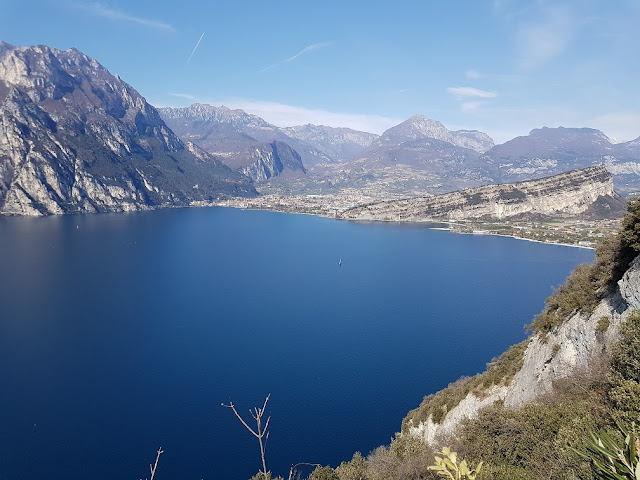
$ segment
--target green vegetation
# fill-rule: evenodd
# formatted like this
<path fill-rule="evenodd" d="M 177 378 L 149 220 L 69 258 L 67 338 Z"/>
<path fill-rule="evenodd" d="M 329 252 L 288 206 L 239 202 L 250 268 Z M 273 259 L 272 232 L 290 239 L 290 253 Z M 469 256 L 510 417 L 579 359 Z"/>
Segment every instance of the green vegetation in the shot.
<path fill-rule="evenodd" d="M 613 350 L 611 360 L 611 367 L 608 379 L 610 383 L 609 398 L 614 410 L 613 415 L 615 420 L 629 425 L 640 420 L 640 311 L 634 311 L 620 328 L 620 340 Z"/>
<path fill-rule="evenodd" d="M 640 480 L 638 428 L 634 423 L 640 420 L 640 311 L 634 311 L 620 326 L 620 336 L 609 357 L 604 356 L 590 363 L 589 371 L 555 383 L 552 392 L 518 409 L 507 409 L 500 402 L 482 409 L 477 417 L 461 424 L 452 446 L 457 454 L 450 449 L 438 454 L 420 440 L 408 435 L 408 424 L 424 422 L 431 415 L 434 422 L 440 422 L 448 412 L 471 392 L 481 398 L 492 385 L 508 385 L 521 366 L 528 341 L 516 345 L 489 364 L 487 371 L 471 378 L 461 379 L 440 392 L 426 397 L 418 408 L 409 413 L 403 422 L 403 434 L 397 434 L 388 446 L 381 446 L 365 457 L 357 452 L 349 462 L 343 462 L 336 468 L 318 466 L 308 480 L 425 480 L 429 479 L 526 480 Z M 593 266 L 579 266 L 565 284 L 548 299 L 545 311 L 534 321 L 532 328 L 544 338 L 568 316 L 577 310 L 590 311 L 616 284 L 640 250 L 640 199 L 630 203 L 620 232 L 616 237 L 602 243 L 596 253 L 596 259 Z M 597 320 L 596 331 L 603 333 L 610 329 L 611 318 L 603 316 Z M 553 344 L 553 354 L 559 353 L 560 345 Z M 469 462 L 479 465 L 473 470 L 469 468 Z M 458 454 L 468 461 L 458 463 Z M 621 432 L 619 425 L 630 426 Z M 433 466 L 434 453 L 439 458 Z M 600 432 L 590 436 L 585 432 Z"/>
<path fill-rule="evenodd" d="M 524 353 L 529 341 L 525 341 L 511 347 L 499 357 L 487 365 L 488 369 L 484 372 L 473 377 L 461 379 L 450 385 L 445 389 L 424 398 L 420 406 L 409 413 L 403 422 L 403 433 L 408 427 L 409 423 L 416 425 L 424 421 L 431 415 L 434 423 L 440 423 L 448 411 L 458 405 L 471 391 L 481 399 L 485 390 L 495 385 L 508 385 L 515 374 L 522 366 Z"/>
<path fill-rule="evenodd" d="M 457 446 L 458 450 L 470 459 L 484 459 L 486 464 L 484 478 L 493 480 L 530 479 L 548 478 L 553 479 L 591 479 L 590 464 L 571 450 L 570 445 L 580 443 L 586 431 L 602 427 L 608 423 L 607 408 L 595 387 L 575 384 L 569 386 L 564 392 L 555 394 L 535 403 L 530 403 L 519 409 L 506 409 L 502 404 L 496 404 L 481 411 L 477 418 L 466 423 L 461 430 L 461 445 Z"/>
<path fill-rule="evenodd" d="M 591 461 L 594 466 L 595 474 L 597 479 L 606 480 L 640 480 L 640 442 L 633 433 L 623 427 L 619 427 L 620 432 L 624 438 L 622 447 L 605 431 L 601 431 L 597 434 L 591 433 L 591 437 L 586 446 L 586 452 L 577 452 L 585 458 Z"/>
<path fill-rule="evenodd" d="M 610 325 L 610 321 L 609 317 L 605 316 L 603 316 L 599 318 L 598 323 L 596 328 L 597 332 L 603 333 L 607 331 Z"/>
<path fill-rule="evenodd" d="M 621 228 L 617 235 L 601 242 L 596 251 L 595 262 L 591 265 L 583 264 L 576 267 L 565 283 L 555 290 L 547 300 L 545 310 L 539 314 L 529 327 L 536 333 L 546 334 L 562 323 L 568 316 L 577 311 L 591 313 L 603 297 L 613 289 L 633 260 L 640 252 L 640 198 L 629 202 L 628 211 L 623 219 Z"/>
<path fill-rule="evenodd" d="M 436 471 L 440 476 L 454 480 L 461 480 L 465 479 L 474 480 L 481 471 L 482 463 L 481 461 L 474 469 L 470 469 L 467 464 L 466 460 L 462 460 L 458 466 L 457 460 L 457 453 L 452 451 L 447 447 L 442 448 L 442 457 L 438 456 L 435 456 L 435 460 L 436 464 L 428 467 L 428 470 Z"/>

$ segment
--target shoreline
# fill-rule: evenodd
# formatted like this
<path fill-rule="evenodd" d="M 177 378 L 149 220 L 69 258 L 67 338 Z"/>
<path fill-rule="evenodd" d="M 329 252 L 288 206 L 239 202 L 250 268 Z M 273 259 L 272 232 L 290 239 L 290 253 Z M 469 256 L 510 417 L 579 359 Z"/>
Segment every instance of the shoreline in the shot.
<path fill-rule="evenodd" d="M 543 244 L 585 249 L 596 251 L 596 249 L 590 246 L 580 245 L 558 242 L 551 242 L 533 239 L 519 236 L 488 232 L 477 233 L 473 232 L 458 232 L 453 230 L 451 226 L 458 225 L 454 222 L 429 220 L 431 221 L 420 221 L 410 222 L 379 220 L 369 220 L 363 221 L 339 218 L 337 215 L 329 215 L 313 212 L 296 211 L 296 212 L 280 209 L 216 204 L 209 205 L 228 208 L 235 208 L 243 210 L 260 211 L 267 211 L 288 214 L 310 215 L 325 218 L 343 221 L 349 221 L 359 223 L 391 224 L 416 226 L 420 225 L 432 230 L 447 231 L 454 234 L 467 235 L 486 235 L 509 238 Z M 428 226 L 430 225 L 439 225 L 437 226 Z M 449 225 L 447 226 L 438 226 L 440 225 Z"/>

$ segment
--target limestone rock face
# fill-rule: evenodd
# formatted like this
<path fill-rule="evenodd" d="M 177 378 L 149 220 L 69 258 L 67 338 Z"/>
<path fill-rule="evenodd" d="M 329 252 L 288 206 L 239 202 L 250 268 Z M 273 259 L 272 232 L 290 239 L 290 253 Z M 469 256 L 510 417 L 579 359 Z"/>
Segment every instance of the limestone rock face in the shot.
<path fill-rule="evenodd" d="M 44 46 L 14 47 L 3 42 L 0 46 L 0 214 L 33 215 L 88 212 L 139 210 L 162 206 L 187 205 L 195 201 L 205 201 L 233 195 L 257 195 L 246 178 L 231 171 L 219 161 L 204 152 L 194 153 L 195 147 L 186 147 L 163 122 L 158 113 L 136 90 L 116 76 L 112 75 L 95 60 L 74 49 L 62 51 Z"/>
<path fill-rule="evenodd" d="M 440 424 L 433 423 L 431 417 L 417 425 L 409 425 L 408 434 L 432 444 L 445 440 L 455 433 L 462 420 L 475 417 L 480 409 L 497 401 L 503 401 L 506 407 L 517 408 L 536 399 L 552 390 L 554 381 L 573 377 L 584 373 L 588 373 L 602 353 L 608 353 L 619 337 L 619 327 L 634 310 L 640 309 L 640 255 L 632 263 L 618 284 L 618 291 L 607 298 L 603 299 L 591 314 L 576 313 L 544 338 L 537 335 L 532 338 L 525 351 L 523 364 L 508 386 L 492 387 L 481 400 L 471 393 L 447 413 Z M 598 328 L 599 320 L 604 317 L 608 318 L 609 326 L 604 332 Z"/>
<path fill-rule="evenodd" d="M 597 166 L 541 179 L 512 184 L 492 185 L 470 189 L 429 197 L 411 198 L 377 203 L 349 209 L 342 213 L 342 218 L 360 220 L 375 220 L 401 222 L 426 222 L 435 220 L 490 219 L 500 220 L 512 217 L 535 216 L 570 216 L 582 214 L 591 208 L 598 201 L 608 200 L 621 209 L 624 203 L 614 191 L 612 177 L 603 166 Z"/>
<path fill-rule="evenodd" d="M 280 175 L 284 172 L 288 171 L 292 172 L 307 173 L 297 152 L 285 143 L 275 141 L 270 143 L 260 144 L 251 148 L 247 154 L 231 160 L 227 163 L 233 168 L 236 164 L 238 170 L 255 182 L 265 181 L 272 177 Z"/>
<path fill-rule="evenodd" d="M 624 194 L 635 193 L 640 185 L 640 146 L 636 140 L 622 143 L 614 143 L 601 131 L 589 128 L 550 128 L 544 127 L 532 130 L 527 136 L 520 136 L 490 149 L 482 157 L 486 163 L 492 165 L 492 175 L 502 183 L 522 181 L 538 177 L 549 176 L 575 169 L 580 169 L 604 163 L 613 176 L 616 190 Z"/>
<path fill-rule="evenodd" d="M 323 152 L 332 159 L 338 161 L 344 161 L 356 157 L 366 148 L 380 136 L 375 134 L 359 131 L 347 128 L 340 128 L 308 124 L 304 125 L 283 128 L 280 130 L 290 137 L 305 142 Z"/>
<path fill-rule="evenodd" d="M 261 148 L 261 144 L 270 143 L 276 141 L 285 143 L 299 154 L 305 166 L 326 162 L 335 162 L 332 158 L 324 152 L 302 139 L 290 136 L 286 130 L 271 124 L 259 117 L 239 109 L 231 109 L 225 106 L 218 107 L 206 104 L 200 104 L 196 103 L 188 107 L 180 108 L 160 108 L 159 111 L 168 126 L 182 139 L 191 141 L 213 155 L 218 157 L 232 168 L 237 162 L 249 163 L 248 156 L 253 152 L 252 147 Z"/>

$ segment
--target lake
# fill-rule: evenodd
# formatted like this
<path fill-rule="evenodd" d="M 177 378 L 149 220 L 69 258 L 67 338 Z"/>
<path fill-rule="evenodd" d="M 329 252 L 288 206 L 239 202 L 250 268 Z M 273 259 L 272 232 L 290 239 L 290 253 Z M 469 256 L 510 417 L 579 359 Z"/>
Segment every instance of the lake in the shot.
<path fill-rule="evenodd" d="M 0 218 L 0 479 L 117 479 L 145 479 L 159 445 L 164 449 L 155 479 L 248 479 L 261 468 L 258 442 L 222 404 L 232 400 L 244 415 L 270 392 L 271 432 L 267 447 L 267 466 L 276 474 L 287 476 L 291 463 L 308 462 L 337 465 L 358 450 L 365 454 L 393 437 L 407 412 L 418 405 L 423 397 L 464 376 L 482 371 L 488 361 L 527 336 L 523 327 L 541 310 L 552 286 L 562 283 L 575 265 L 593 259 L 593 251 L 490 236 L 458 235 L 419 226 L 352 223 L 318 217 L 220 208 L 197 208 L 132 213 L 36 218 Z"/>

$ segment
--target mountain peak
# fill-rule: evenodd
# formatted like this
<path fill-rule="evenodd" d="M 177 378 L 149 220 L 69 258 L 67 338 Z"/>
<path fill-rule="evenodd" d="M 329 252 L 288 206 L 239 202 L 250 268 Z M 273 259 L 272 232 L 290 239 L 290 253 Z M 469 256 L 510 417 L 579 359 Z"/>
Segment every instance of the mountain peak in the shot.
<path fill-rule="evenodd" d="M 422 114 L 414 114 L 410 118 L 396 126 L 391 128 L 384 132 L 381 138 L 381 144 L 384 145 L 400 144 L 405 142 L 426 139 L 433 139 L 447 142 L 453 145 L 474 150 L 482 154 L 494 146 L 494 141 L 487 135 L 481 132 L 464 130 L 458 131 L 451 131 L 444 126 L 440 121 L 433 120 Z"/>
<path fill-rule="evenodd" d="M 0 143 L 0 213 L 33 215 L 59 213 L 136 210 L 165 205 L 187 205 L 194 201 L 206 201 L 232 194 L 251 196 L 257 194 L 246 178 L 232 172 L 218 160 L 195 147 L 186 147 L 164 123 L 157 112 L 134 88 L 111 74 L 95 60 L 74 49 L 62 51 L 46 46 L 14 47 L 0 55 L 0 115 L 8 142 Z"/>

